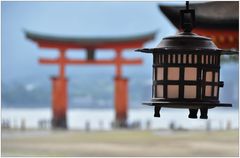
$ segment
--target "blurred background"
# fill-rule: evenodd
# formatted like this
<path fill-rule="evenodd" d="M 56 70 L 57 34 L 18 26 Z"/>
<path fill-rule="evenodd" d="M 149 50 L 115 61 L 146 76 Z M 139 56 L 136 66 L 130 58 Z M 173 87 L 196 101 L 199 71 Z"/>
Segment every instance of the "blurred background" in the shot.
<path fill-rule="evenodd" d="M 220 91 L 220 101 L 233 104 L 233 108 L 215 108 L 209 110 L 208 120 L 188 119 L 188 109 L 162 109 L 160 118 L 153 118 L 153 108 L 142 106 L 141 102 L 151 100 L 152 72 L 152 56 L 135 52 L 131 50 L 125 50 L 123 54 L 127 58 L 139 57 L 143 59 L 143 65 L 123 66 L 123 76 L 129 78 L 128 89 L 129 96 L 128 107 L 128 129 L 115 129 L 112 125 L 115 119 L 114 104 L 114 66 L 100 66 L 93 65 L 67 66 L 65 75 L 69 78 L 68 87 L 68 103 L 67 118 L 68 130 L 51 130 L 51 120 L 52 116 L 51 103 L 51 82 L 50 77 L 58 74 L 58 67 L 50 65 L 40 65 L 37 60 L 41 57 L 48 57 L 53 58 L 58 56 L 58 51 L 53 49 L 39 49 L 35 43 L 25 38 L 24 30 L 59 36 L 88 37 L 110 37 L 133 36 L 157 31 L 156 37 L 151 41 L 146 43 L 144 47 L 151 48 L 156 46 L 164 37 L 176 34 L 178 30 L 159 9 L 158 5 L 184 5 L 186 2 L 2 2 L 1 8 L 2 18 L 2 61 L 1 99 L 2 114 L 1 118 L 2 124 L 2 155 L 13 156 L 37 155 L 46 156 L 168 156 L 238 156 L 238 85 L 238 59 L 234 58 L 223 57 L 221 67 L 221 81 L 224 81 L 224 87 Z M 96 55 L 98 59 L 109 58 L 114 58 L 114 50 L 97 50 Z M 68 58 L 85 58 L 84 50 L 69 50 L 67 54 Z"/>

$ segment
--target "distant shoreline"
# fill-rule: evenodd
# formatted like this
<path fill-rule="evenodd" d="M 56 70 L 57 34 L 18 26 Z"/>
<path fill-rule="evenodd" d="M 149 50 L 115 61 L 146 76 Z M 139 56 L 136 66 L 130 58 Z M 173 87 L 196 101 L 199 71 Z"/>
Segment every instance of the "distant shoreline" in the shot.
<path fill-rule="evenodd" d="M 49 109 L 47 108 L 51 109 L 51 106 L 31 106 L 33 107 L 25 106 L 12 106 L 6 107 L 8 106 L 3 106 L 0 108 L 5 109 Z M 80 107 L 74 106 L 72 107 L 68 107 L 68 109 L 112 109 L 114 108 L 114 104 L 112 107 L 101 107 L 85 106 L 78 106 Z M 129 107 L 129 109 L 143 109 L 143 107 L 148 108 L 152 109 L 150 108 L 152 107 L 148 107 L 143 105 L 141 105 L 137 106 Z M 236 110 L 240 109 L 238 108 L 239 106 L 234 107 L 236 106 L 232 107 L 229 108 L 229 106 L 227 109 L 232 110 Z M 223 110 L 227 110 L 225 109 L 227 108 L 216 107 L 218 108 L 214 108 L 216 109 Z M 173 109 L 171 108 L 163 108 L 166 109 Z"/>

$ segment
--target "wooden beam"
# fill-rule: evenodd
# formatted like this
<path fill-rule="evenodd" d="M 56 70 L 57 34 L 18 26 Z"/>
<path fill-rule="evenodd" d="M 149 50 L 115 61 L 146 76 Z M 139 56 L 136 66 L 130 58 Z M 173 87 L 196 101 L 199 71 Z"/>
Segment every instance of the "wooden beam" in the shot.
<path fill-rule="evenodd" d="M 144 43 L 152 39 L 153 38 L 146 38 L 148 39 L 144 39 L 136 41 L 120 42 L 112 43 L 108 43 L 90 44 L 85 44 L 69 42 L 61 42 L 42 40 L 35 40 L 40 48 L 64 49 L 85 49 L 89 48 L 96 49 L 134 49 L 141 48 Z"/>
<path fill-rule="evenodd" d="M 61 64 L 63 62 L 64 64 L 77 65 L 88 65 L 92 64 L 99 65 L 114 65 L 118 62 L 114 59 L 107 60 L 100 59 L 102 60 L 89 60 L 73 59 L 66 59 L 62 61 L 61 61 L 58 59 L 51 59 L 41 58 L 40 60 L 39 58 L 39 63 L 44 64 Z M 122 64 L 129 65 L 137 65 L 142 64 L 142 59 L 138 58 L 140 59 L 124 59 L 120 60 L 121 65 Z"/>

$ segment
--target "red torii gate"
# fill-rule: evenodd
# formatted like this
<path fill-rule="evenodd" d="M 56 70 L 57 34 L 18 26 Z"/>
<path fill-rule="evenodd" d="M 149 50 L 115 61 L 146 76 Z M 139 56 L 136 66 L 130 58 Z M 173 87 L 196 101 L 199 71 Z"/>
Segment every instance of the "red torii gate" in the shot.
<path fill-rule="evenodd" d="M 49 36 L 35 33 L 25 32 L 27 38 L 37 43 L 40 48 L 59 49 L 59 57 L 55 59 L 49 59 L 43 58 L 38 60 L 42 64 L 55 64 L 59 65 L 59 76 L 52 77 L 52 108 L 53 112 L 52 125 L 53 128 L 67 128 L 66 119 L 67 104 L 68 100 L 67 93 L 67 83 L 68 81 L 65 75 L 65 66 L 69 64 L 76 65 L 92 64 L 103 65 L 115 65 L 116 69 L 115 70 L 116 75 L 114 80 L 115 84 L 115 119 L 117 127 L 122 127 L 126 126 L 127 113 L 128 101 L 128 79 L 123 77 L 121 69 L 122 65 L 133 65 L 142 64 L 142 59 L 124 59 L 122 56 L 122 51 L 125 49 L 133 49 L 142 47 L 144 43 L 154 38 L 155 33 L 151 33 L 143 35 L 128 37 L 106 38 L 77 38 L 61 37 Z M 114 49 L 116 53 L 115 59 L 107 59 L 95 60 L 94 51 L 94 50 L 98 49 Z M 87 49 L 87 60 L 79 59 L 70 59 L 66 58 L 66 51 L 70 49 Z"/>

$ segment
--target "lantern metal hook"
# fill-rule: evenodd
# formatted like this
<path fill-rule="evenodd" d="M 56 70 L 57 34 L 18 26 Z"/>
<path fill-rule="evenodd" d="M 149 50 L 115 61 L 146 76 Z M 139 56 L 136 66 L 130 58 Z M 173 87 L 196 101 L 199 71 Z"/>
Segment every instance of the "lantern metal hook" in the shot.
<path fill-rule="evenodd" d="M 186 1 L 186 10 L 189 10 L 189 1 Z"/>
<path fill-rule="evenodd" d="M 180 25 L 181 23 L 180 28 L 185 32 L 191 32 L 192 30 L 195 26 L 195 10 L 193 9 L 189 9 L 189 1 L 186 1 L 186 9 L 182 10 L 180 10 Z M 190 19 L 186 20 L 185 18 L 185 14 L 190 14 Z"/>

